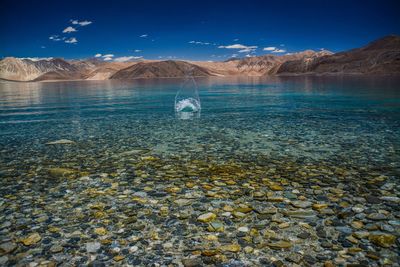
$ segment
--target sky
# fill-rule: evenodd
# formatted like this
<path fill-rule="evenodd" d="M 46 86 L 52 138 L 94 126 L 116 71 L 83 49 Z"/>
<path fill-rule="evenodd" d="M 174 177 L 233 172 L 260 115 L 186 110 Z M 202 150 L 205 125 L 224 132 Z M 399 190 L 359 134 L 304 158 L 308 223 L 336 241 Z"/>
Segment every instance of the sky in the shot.
<path fill-rule="evenodd" d="M 316 50 L 325 49 L 336 52 L 362 46 L 369 42 L 389 34 L 400 34 L 400 2 L 388 0 L 363 1 L 349 0 L 326 1 L 322 0 L 238 1 L 179 1 L 175 0 L 163 1 L 138 1 L 118 0 L 108 1 L 44 0 L 38 1 L 16 0 L 2 0 L 0 4 L 0 57 L 12 56 L 19 57 L 59 57 L 67 59 L 77 59 L 95 57 L 108 61 L 122 61 L 138 59 L 167 59 L 210 60 L 214 61 L 225 60 L 234 56 L 241 57 L 268 54 L 280 55 L 310 49 Z"/>

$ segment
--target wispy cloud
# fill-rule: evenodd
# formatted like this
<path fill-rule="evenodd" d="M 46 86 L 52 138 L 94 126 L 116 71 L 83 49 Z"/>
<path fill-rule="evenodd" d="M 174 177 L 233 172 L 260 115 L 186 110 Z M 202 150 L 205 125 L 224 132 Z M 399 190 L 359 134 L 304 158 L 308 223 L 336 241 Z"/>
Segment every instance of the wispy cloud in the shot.
<path fill-rule="evenodd" d="M 133 51 L 137 53 L 143 51 L 139 49 L 136 49 Z"/>
<path fill-rule="evenodd" d="M 65 40 L 65 43 L 75 44 L 79 41 L 74 37 L 72 37 L 70 38 Z"/>
<path fill-rule="evenodd" d="M 276 49 L 276 47 L 264 47 L 263 50 L 266 51 L 272 51 Z"/>
<path fill-rule="evenodd" d="M 76 32 L 77 30 L 73 27 L 69 26 L 63 30 L 63 33 L 67 33 Z"/>
<path fill-rule="evenodd" d="M 142 38 L 147 38 L 148 36 L 148 34 L 143 34 L 138 37 Z"/>
<path fill-rule="evenodd" d="M 55 41 L 60 41 L 64 39 L 57 35 L 53 35 L 49 37 L 49 39 Z"/>
<path fill-rule="evenodd" d="M 196 41 L 192 41 L 194 40 L 187 42 L 191 44 L 204 45 L 211 45 L 211 43 L 210 42 Z"/>
<path fill-rule="evenodd" d="M 102 59 L 105 61 L 110 61 L 114 58 L 110 57 L 106 57 Z"/>
<path fill-rule="evenodd" d="M 276 49 L 270 52 L 275 53 L 283 53 L 287 51 L 283 49 L 282 49 Z"/>
<path fill-rule="evenodd" d="M 283 49 L 280 49 L 276 47 L 270 46 L 272 47 L 264 47 L 263 49 L 264 51 L 268 51 L 272 53 L 283 53 L 287 51 Z"/>
<path fill-rule="evenodd" d="M 234 44 L 225 46 L 224 45 L 218 46 L 218 48 L 233 49 L 239 49 L 238 52 L 241 53 L 250 53 L 255 51 L 258 47 L 259 46 L 249 46 L 241 44 Z"/>
<path fill-rule="evenodd" d="M 71 23 L 75 25 L 86 26 L 91 24 L 94 22 L 85 20 L 83 21 L 75 20 L 71 20 Z"/>
<path fill-rule="evenodd" d="M 102 54 L 98 53 L 99 54 L 95 54 L 96 59 L 97 58 L 102 56 Z"/>
<path fill-rule="evenodd" d="M 141 56 L 125 56 L 121 57 L 118 57 L 114 59 L 114 61 L 119 62 L 124 62 L 132 60 L 140 59 L 144 58 Z"/>

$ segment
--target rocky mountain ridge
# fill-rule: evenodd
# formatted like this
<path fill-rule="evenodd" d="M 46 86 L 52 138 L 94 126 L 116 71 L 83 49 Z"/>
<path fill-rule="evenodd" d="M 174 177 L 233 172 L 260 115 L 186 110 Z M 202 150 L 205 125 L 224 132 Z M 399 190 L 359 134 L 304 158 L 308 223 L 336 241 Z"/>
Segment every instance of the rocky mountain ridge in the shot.
<path fill-rule="evenodd" d="M 317 51 L 310 50 L 278 56 L 270 54 L 238 59 L 232 59 L 221 62 L 187 61 L 170 60 L 166 61 L 154 61 L 146 60 L 130 62 L 106 62 L 95 58 L 82 60 L 65 60 L 60 58 L 40 59 L 19 58 L 7 57 L 0 61 L 0 79 L 14 81 L 76 80 L 134 79 L 141 78 L 177 78 L 189 75 L 198 76 L 225 76 L 242 75 L 246 76 L 289 75 L 318 75 L 377 74 L 400 75 L 400 36 L 390 35 L 377 40 L 363 47 L 343 52 L 335 53 L 325 50 Z"/>

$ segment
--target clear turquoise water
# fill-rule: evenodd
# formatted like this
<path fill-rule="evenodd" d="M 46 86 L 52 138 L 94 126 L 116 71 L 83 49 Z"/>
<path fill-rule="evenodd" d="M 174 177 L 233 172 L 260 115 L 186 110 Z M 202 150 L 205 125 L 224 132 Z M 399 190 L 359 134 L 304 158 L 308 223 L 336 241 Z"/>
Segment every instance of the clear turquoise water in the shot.
<path fill-rule="evenodd" d="M 301 266 L 332 259 L 338 267 L 352 262 L 364 266 L 392 265 L 398 261 L 398 241 L 385 247 L 361 236 L 355 245 L 345 238 L 354 232 L 352 220 L 361 220 L 368 231 L 390 234 L 389 239 L 398 232 L 400 149 L 400 80 L 385 78 L 325 78 L 262 79 L 258 78 L 212 79 L 198 79 L 202 110 L 200 116 L 189 120 L 177 119 L 174 109 L 175 95 L 181 84 L 179 80 L 98 81 L 43 83 L 0 83 L 0 238 L 10 252 L 0 259 L 6 266 L 37 264 L 47 260 L 61 265 L 94 266 L 126 265 L 135 266 L 181 266 L 181 260 L 199 256 L 201 266 L 272 266 L 271 262 L 279 260 L 291 267 L 288 255 L 297 255 Z M 198 216 L 213 211 L 217 217 L 215 224 L 225 229 L 219 230 L 199 221 Z M 276 250 L 275 242 L 282 239 L 291 246 L 289 250 Z M 360 247 L 362 251 L 341 257 L 341 253 L 351 246 Z M 220 249 L 222 245 L 239 244 L 240 252 Z M 243 225 L 253 230 L 254 237 L 238 232 Z M 45 145 L 60 139 L 72 140 L 73 144 Z M 33 232 L 41 238 L 32 244 L 25 244 Z M 309 206 L 318 203 L 325 203 L 327 208 L 317 211 Z M 377 261 L 368 257 L 370 251 L 380 256 Z M 244 247 L 257 249 L 258 253 L 244 252 Z M 210 257 L 209 249 L 225 257 Z M 239 211 L 226 214 L 225 207 Z M 204 239 L 214 233 L 218 239 Z M 282 222 L 287 222 L 289 226 L 280 227 Z"/>
<path fill-rule="evenodd" d="M 226 159 L 243 154 L 253 155 L 258 154 L 280 157 L 291 157 L 304 160 L 343 160 L 360 164 L 383 164 L 393 167 L 399 163 L 400 86 L 398 80 L 385 78 L 370 79 L 354 78 L 313 78 L 269 79 L 251 78 L 217 79 L 198 79 L 202 109 L 200 118 L 188 121 L 177 120 L 174 111 L 174 98 L 181 81 L 170 79 L 130 81 L 96 81 L 44 83 L 0 83 L 0 146 L 7 159 L 2 156 L 2 163 L 7 164 L 10 157 L 21 160 L 35 152 L 40 153 L 46 149 L 45 142 L 66 138 L 91 147 L 86 153 L 98 153 L 106 148 L 112 153 L 135 147 L 150 149 L 157 154 L 170 153 L 198 157 L 212 156 Z"/>

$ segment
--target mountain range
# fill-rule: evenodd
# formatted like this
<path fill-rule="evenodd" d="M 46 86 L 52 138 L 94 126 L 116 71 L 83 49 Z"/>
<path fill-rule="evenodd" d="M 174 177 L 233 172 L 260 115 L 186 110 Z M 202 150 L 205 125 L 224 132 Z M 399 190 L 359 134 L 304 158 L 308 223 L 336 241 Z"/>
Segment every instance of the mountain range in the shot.
<path fill-rule="evenodd" d="M 0 61 L 0 79 L 11 81 L 81 80 L 129 79 L 146 78 L 177 78 L 189 75 L 198 76 L 231 76 L 236 75 L 261 76 L 278 75 L 276 76 L 300 75 L 400 75 L 400 36 L 390 35 L 372 42 L 363 47 L 343 52 L 335 53 L 326 50 L 318 51 L 308 50 L 301 52 L 288 54 L 280 56 L 276 55 L 267 55 L 244 58 L 235 58 L 225 61 L 218 62 L 169 60 L 167 61 L 145 60 L 133 62 L 106 62 L 95 58 L 80 60 L 66 60 L 58 58 L 41 59 L 6 57 Z"/>

